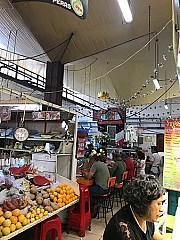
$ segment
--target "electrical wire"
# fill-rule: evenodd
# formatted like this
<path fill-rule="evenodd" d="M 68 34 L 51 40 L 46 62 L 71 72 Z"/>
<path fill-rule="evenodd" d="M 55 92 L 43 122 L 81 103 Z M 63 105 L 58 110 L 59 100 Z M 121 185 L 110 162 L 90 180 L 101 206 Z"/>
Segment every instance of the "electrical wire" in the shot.
<path fill-rule="evenodd" d="M 29 57 L 25 56 L 25 58 L 16 60 L 12 60 L 15 61 L 21 61 L 30 59 L 31 60 L 35 60 L 35 61 L 37 60 L 33 58 L 35 58 L 43 56 L 59 47 L 71 39 L 73 35 L 73 32 L 70 37 L 56 46 L 40 54 L 32 56 L 33 57 Z M 3 49 L 0 48 L 0 49 L 5 51 L 7 50 Z M 3 60 L 6 61 L 13 61 L 11 60 Z M 9 51 L 7 52 L 14 53 L 10 51 Z M 18 54 L 16 53 L 16 55 L 20 55 Z"/>
<path fill-rule="evenodd" d="M 132 117 L 133 116 L 135 116 L 145 110 L 152 105 L 157 101 L 169 91 L 174 85 L 177 81 L 177 79 L 172 79 L 175 80 L 173 84 L 172 82 L 172 85 L 162 94 L 160 96 L 147 106 L 139 111 L 140 112 L 134 113 L 131 115 L 126 117 L 126 119 L 128 119 Z"/>
<path fill-rule="evenodd" d="M 104 74 L 89 81 L 91 82 L 97 80 L 106 76 L 110 73 L 116 69 L 120 67 L 130 60 L 132 58 L 135 56 L 145 48 L 147 47 L 149 43 L 153 41 L 170 23 L 171 21 L 172 23 L 172 19 L 170 20 L 169 20 L 159 32 L 153 37 L 152 37 L 150 41 L 149 41 L 141 48 L 129 57 L 123 62 L 120 64 L 116 66 Z M 90 82 L 86 82 L 87 85 Z"/>

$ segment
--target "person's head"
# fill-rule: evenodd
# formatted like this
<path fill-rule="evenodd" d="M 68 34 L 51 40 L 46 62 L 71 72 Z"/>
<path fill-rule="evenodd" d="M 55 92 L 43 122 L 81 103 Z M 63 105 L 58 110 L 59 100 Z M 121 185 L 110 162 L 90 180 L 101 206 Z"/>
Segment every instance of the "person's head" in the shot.
<path fill-rule="evenodd" d="M 122 160 L 121 155 L 122 154 L 117 153 L 113 153 L 113 160 L 116 161 L 121 161 Z"/>
<path fill-rule="evenodd" d="M 89 160 L 92 165 L 94 162 L 102 161 L 100 162 L 105 162 L 106 160 L 104 151 L 101 149 L 99 150 L 101 151 L 92 150 L 91 155 L 90 153 Z"/>
<path fill-rule="evenodd" d="M 161 213 L 162 209 L 162 205 L 164 190 L 163 188 L 155 176 L 151 175 L 142 175 L 138 177 L 137 177 L 125 186 L 124 193 L 124 198 L 126 202 L 130 204 L 134 212 L 140 217 L 147 221 L 153 222 L 157 221 L 157 219 Z"/>
<path fill-rule="evenodd" d="M 121 152 L 121 158 L 125 161 L 126 158 L 128 157 L 126 152 Z"/>
<path fill-rule="evenodd" d="M 137 157 L 142 160 L 146 159 L 145 158 L 145 154 L 141 151 L 137 151 Z"/>
<path fill-rule="evenodd" d="M 88 149 L 92 150 L 94 148 L 92 143 L 91 143 L 87 145 Z"/>
<path fill-rule="evenodd" d="M 104 141 L 101 145 L 102 147 L 106 149 L 107 147 L 107 143 L 105 142 Z"/>
<path fill-rule="evenodd" d="M 155 146 L 151 146 L 151 152 L 154 153 L 158 153 L 157 147 Z"/>

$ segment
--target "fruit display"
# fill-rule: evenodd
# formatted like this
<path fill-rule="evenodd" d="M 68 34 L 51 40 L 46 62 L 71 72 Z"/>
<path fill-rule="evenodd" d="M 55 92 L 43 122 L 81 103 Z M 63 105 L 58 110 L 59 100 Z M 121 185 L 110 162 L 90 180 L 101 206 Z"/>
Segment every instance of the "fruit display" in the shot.
<path fill-rule="evenodd" d="M 4 199 L 3 206 L 3 210 L 6 211 L 11 211 L 17 208 L 20 209 L 24 209 L 28 204 L 27 197 L 24 195 L 20 196 L 16 196 L 9 198 L 5 200 Z"/>
<path fill-rule="evenodd" d="M 42 221 L 45 216 L 52 216 L 53 212 L 56 211 L 54 214 L 58 212 L 62 208 L 72 202 L 78 199 L 78 197 L 75 193 L 74 189 L 64 183 L 58 184 L 55 188 L 51 188 L 51 185 L 43 186 L 37 186 L 29 182 L 26 186 L 23 192 L 22 191 L 18 191 L 12 188 L 8 190 L 7 189 L 6 198 L 0 207 L 0 238 L 8 235 L 18 230 L 21 230 L 25 226 L 33 223 L 37 221 L 37 225 L 41 221 Z"/>

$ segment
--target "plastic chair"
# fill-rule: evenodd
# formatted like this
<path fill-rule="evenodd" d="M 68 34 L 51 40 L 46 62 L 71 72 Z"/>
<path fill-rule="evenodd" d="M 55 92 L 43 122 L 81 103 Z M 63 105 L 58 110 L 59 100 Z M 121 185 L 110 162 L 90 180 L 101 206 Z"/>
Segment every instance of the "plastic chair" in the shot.
<path fill-rule="evenodd" d="M 62 240 L 62 236 L 61 221 L 58 215 L 55 215 L 50 218 L 42 222 L 35 227 L 35 229 L 34 240 L 46 240 L 46 237 L 49 231 L 50 231 L 50 236 L 49 240 L 53 240 L 58 239 L 56 240 Z M 57 233 L 57 239 L 56 237 L 56 231 Z"/>
<path fill-rule="evenodd" d="M 105 218 L 105 222 L 107 226 L 107 218 L 106 213 L 107 215 L 109 208 L 111 211 L 113 217 L 113 208 L 114 192 L 114 188 L 116 181 L 116 177 L 110 177 L 108 180 L 107 186 L 108 188 L 108 193 L 106 194 L 101 195 L 99 198 L 100 207 L 102 207 L 103 213 L 103 217 Z M 99 215 L 100 211 L 98 211 L 98 217 L 99 219 Z M 111 196 L 113 196 L 112 198 L 111 200 Z"/>
<path fill-rule="evenodd" d="M 89 230 L 91 230 L 91 221 L 90 202 L 90 195 L 88 186 L 86 186 L 81 184 L 79 185 L 80 193 L 80 198 L 79 202 L 74 205 L 70 207 L 69 212 L 68 219 L 67 232 L 68 234 L 70 229 L 75 229 L 79 231 L 79 237 L 84 237 L 86 228 L 89 227 Z"/>
<path fill-rule="evenodd" d="M 115 184 L 115 195 L 117 206 L 118 208 L 118 200 L 120 201 L 121 207 L 122 209 L 122 199 L 123 191 L 123 187 L 126 182 L 128 174 L 128 171 L 125 171 L 122 176 L 122 182 L 123 183 Z"/>

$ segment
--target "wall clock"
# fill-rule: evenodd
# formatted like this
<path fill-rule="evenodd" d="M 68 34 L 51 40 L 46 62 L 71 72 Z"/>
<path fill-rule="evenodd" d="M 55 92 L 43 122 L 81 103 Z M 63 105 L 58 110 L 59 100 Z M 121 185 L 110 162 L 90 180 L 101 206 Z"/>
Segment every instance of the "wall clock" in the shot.
<path fill-rule="evenodd" d="M 23 127 L 19 127 L 14 130 L 13 135 L 14 139 L 20 142 L 22 142 L 26 140 L 27 140 L 28 136 L 29 138 L 29 133 L 27 129 Z"/>

